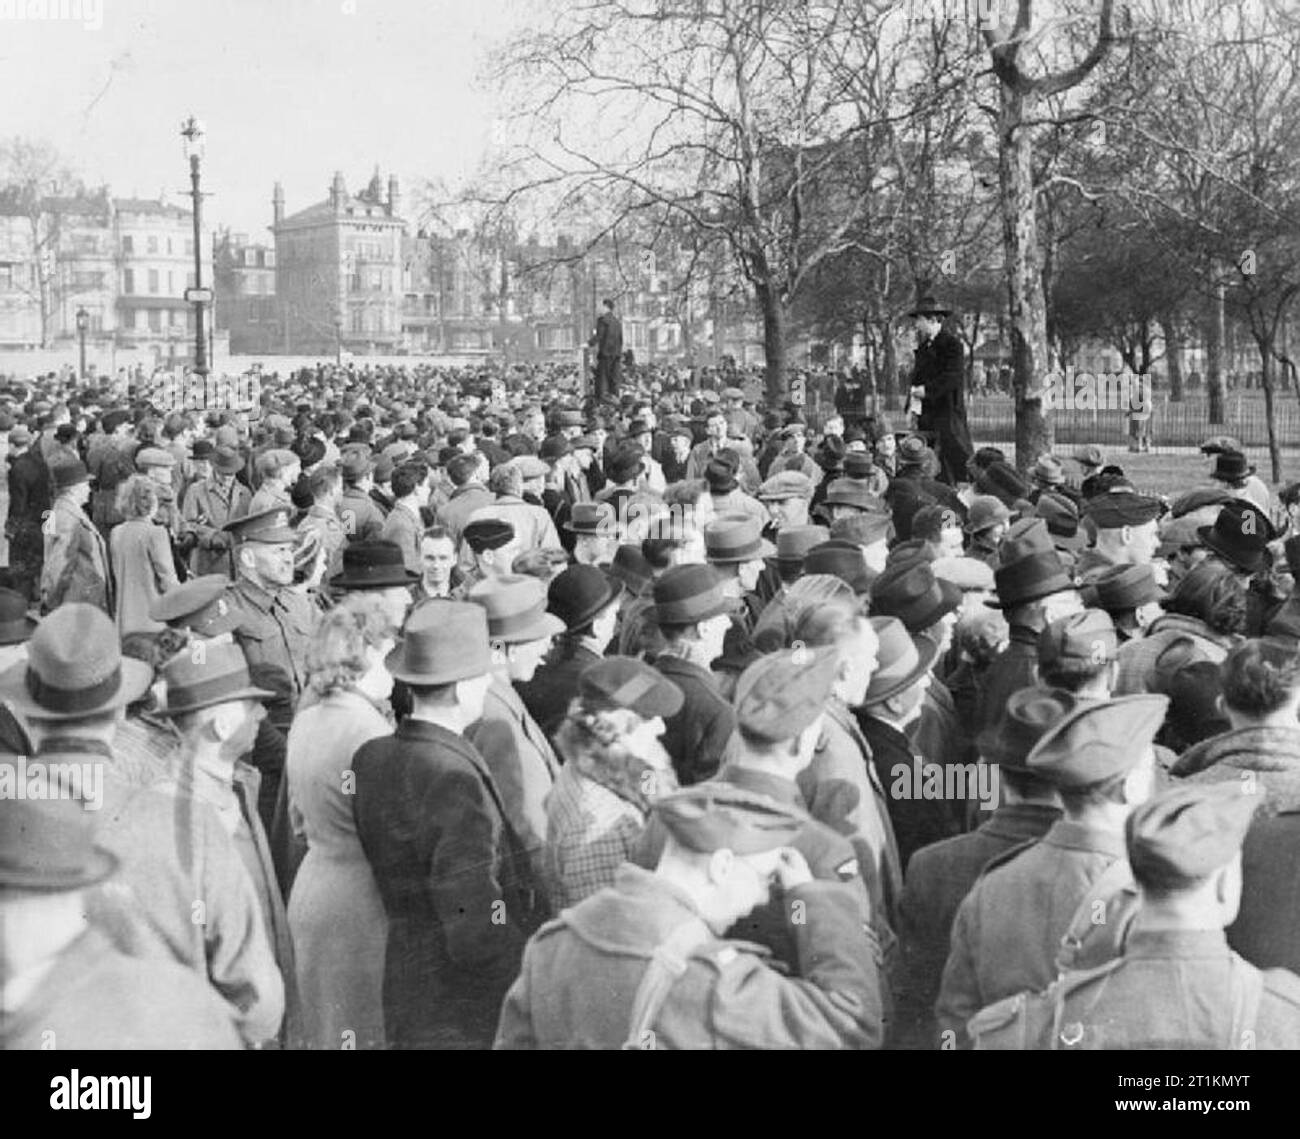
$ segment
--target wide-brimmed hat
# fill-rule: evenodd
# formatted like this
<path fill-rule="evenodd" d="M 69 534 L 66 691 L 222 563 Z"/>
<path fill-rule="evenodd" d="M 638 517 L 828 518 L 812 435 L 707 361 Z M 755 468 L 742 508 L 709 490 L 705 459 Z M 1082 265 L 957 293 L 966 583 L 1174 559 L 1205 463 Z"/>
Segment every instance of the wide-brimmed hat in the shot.
<path fill-rule="evenodd" d="M 142 661 L 122 657 L 116 625 L 101 609 L 85 603 L 66 603 L 53 610 L 38 626 L 28 642 L 27 659 L 0 674 L 0 700 L 6 701 L 23 718 L 35 721 L 55 721 L 79 719 L 105 714 L 138 700 L 154 681 L 153 669 Z"/>
<path fill-rule="evenodd" d="M 177 716 L 224 703 L 246 700 L 262 701 L 273 698 L 277 694 L 252 683 L 245 654 L 239 644 L 229 643 L 202 644 L 203 652 L 181 652 L 163 666 L 161 676 L 166 686 L 166 702 L 158 714 L 166 716 Z"/>
<path fill-rule="evenodd" d="M 750 516 L 737 517 L 723 516 L 707 523 L 703 531 L 707 561 L 717 564 L 741 563 L 771 556 L 776 553 L 776 547 L 761 537 L 762 525 L 758 519 Z"/>
<path fill-rule="evenodd" d="M 618 546 L 608 568 L 609 575 L 617 579 L 634 596 L 639 595 L 653 580 L 653 567 L 637 545 L 624 543 Z"/>
<path fill-rule="evenodd" d="M 879 640 L 878 663 L 862 702 L 864 706 L 879 703 L 906 690 L 930 669 L 938 654 L 938 644 L 925 635 L 912 636 L 902 621 L 892 616 L 877 616 L 869 618 Z"/>
<path fill-rule="evenodd" d="M 1078 509 L 1072 500 L 1064 494 L 1045 491 L 1039 495 L 1035 508 L 1037 516 L 1043 519 L 1057 547 L 1073 550 L 1081 549 L 1086 540 L 1086 534 L 1081 530 Z"/>
<path fill-rule="evenodd" d="M 1005 610 L 1061 592 L 1076 588 L 1059 554 L 1054 550 L 1032 553 L 999 566 L 994 573 L 998 597 L 984 601 L 985 606 Z"/>
<path fill-rule="evenodd" d="M 689 564 L 669 568 L 656 582 L 652 590 L 654 603 L 648 611 L 649 619 L 660 625 L 692 625 L 718 615 L 731 613 L 737 608 L 737 600 L 724 591 L 724 578 L 710 565 Z"/>
<path fill-rule="evenodd" d="M 441 599 L 432 599 L 418 606 L 407 620 L 401 639 L 385 658 L 385 666 L 392 676 L 409 684 L 424 685 L 444 685 L 485 675 L 491 670 L 492 662 L 487 611 L 479 604 Z"/>
<path fill-rule="evenodd" d="M 589 565 L 570 565 L 560 572 L 548 584 L 548 610 L 558 618 L 571 630 L 585 627 L 602 611 L 619 598 L 622 592 L 622 584 L 603 569 Z"/>
<path fill-rule="evenodd" d="M 0 887 L 50 892 L 80 889 L 94 885 L 109 877 L 119 867 L 118 859 L 110 852 L 94 844 L 100 816 L 76 798 L 52 792 L 50 797 L 0 796 Z"/>
<path fill-rule="evenodd" d="M 217 445 L 214 450 L 212 460 L 214 469 L 218 472 L 226 474 L 234 474 L 243 469 L 244 461 L 236 449 L 227 446 Z"/>
<path fill-rule="evenodd" d="M 962 600 L 962 590 L 946 580 L 937 579 L 929 562 L 920 558 L 887 567 L 872 586 L 871 612 L 873 616 L 892 616 L 901 619 L 910 633 L 920 633 L 960 607 Z"/>
<path fill-rule="evenodd" d="M 1166 595 L 1156 581 L 1154 567 L 1149 564 L 1123 564 L 1108 567 L 1087 582 L 1085 586 L 1098 607 L 1112 614 L 1137 608 L 1148 603 L 1166 601 Z"/>
<path fill-rule="evenodd" d="M 76 485 L 90 481 L 90 476 L 85 464 L 79 460 L 71 459 L 53 464 L 50 468 L 50 475 L 52 487 L 56 494 Z"/>
<path fill-rule="evenodd" d="M 950 315 L 952 310 L 941 306 L 933 296 L 928 294 L 920 296 L 915 307 L 908 313 L 908 317 L 914 317 L 919 315 L 940 316 Z"/>
<path fill-rule="evenodd" d="M 608 536 L 614 533 L 616 520 L 615 509 L 607 502 L 579 502 L 572 505 L 570 516 L 563 526 L 564 530 L 578 534 Z"/>
<path fill-rule="evenodd" d="M 1256 470 L 1256 466 L 1248 464 L 1244 454 L 1234 451 L 1223 451 L 1216 454 L 1214 466 L 1210 473 L 1210 477 L 1220 481 L 1235 482 L 1254 474 Z"/>
<path fill-rule="evenodd" d="M 1006 504 L 1000 499 L 992 495 L 978 495 L 973 498 L 968 510 L 967 519 L 964 529 L 967 533 L 974 534 L 998 524 L 1010 521 L 1011 513 Z"/>
<path fill-rule="evenodd" d="M 38 625 L 38 621 L 29 615 L 27 598 L 22 594 L 9 588 L 0 588 L 0 645 L 12 645 L 28 640 Z"/>
<path fill-rule="evenodd" d="M 406 568 L 402 552 L 396 544 L 389 541 L 375 540 L 348 544 L 342 550 L 342 571 L 330 579 L 330 586 L 337 589 L 350 590 L 379 589 L 411 585 L 420 578 L 419 574 Z"/>
<path fill-rule="evenodd" d="M 851 587 L 858 597 L 863 597 L 869 593 L 878 575 L 865 563 L 862 547 L 854 543 L 833 538 L 810 549 L 804 558 L 804 571 L 806 575 L 823 574 L 837 577 Z"/>
<path fill-rule="evenodd" d="M 528 575 L 506 574 L 476 583 L 467 594 L 469 600 L 482 606 L 487 613 L 489 637 L 494 642 L 515 644 L 550 638 L 563 631 L 566 626 L 562 620 L 547 610 L 548 599 L 545 585 L 538 578 Z"/>
<path fill-rule="evenodd" d="M 802 565 L 809 550 L 827 541 L 830 536 L 826 527 L 814 525 L 804 526 L 784 527 L 776 534 L 776 559 L 779 564 L 793 564 Z"/>
<path fill-rule="evenodd" d="M 864 511 L 880 509 L 881 499 L 871 491 L 863 481 L 849 478 L 840 478 L 831 482 L 822 501 L 823 505 L 845 505 Z"/>
<path fill-rule="evenodd" d="M 1212 526 L 1197 527 L 1197 535 L 1203 545 L 1243 572 L 1254 572 L 1264 566 L 1269 556 L 1268 545 L 1278 537 L 1276 531 L 1265 513 L 1252 503 L 1238 499 L 1224 505 Z"/>

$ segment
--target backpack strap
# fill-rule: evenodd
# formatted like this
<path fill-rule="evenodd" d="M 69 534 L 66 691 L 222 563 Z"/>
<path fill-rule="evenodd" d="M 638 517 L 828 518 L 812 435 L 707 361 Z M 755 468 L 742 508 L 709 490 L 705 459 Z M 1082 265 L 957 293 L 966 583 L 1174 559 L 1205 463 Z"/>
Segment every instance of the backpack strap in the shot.
<path fill-rule="evenodd" d="M 675 983 L 687 970 L 690 953 L 713 936 L 703 919 L 693 917 L 677 927 L 654 951 L 634 997 L 628 1037 L 622 1046 L 623 1050 L 655 1050 L 658 1045 L 651 1029 Z"/>
<path fill-rule="evenodd" d="M 1132 873 L 1127 859 L 1119 858 L 1110 864 L 1090 885 L 1073 914 L 1061 938 L 1056 960 L 1058 970 L 1063 973 L 1074 968 L 1074 963 L 1092 925 L 1091 910 L 1096 901 L 1107 899 L 1132 884 Z"/>

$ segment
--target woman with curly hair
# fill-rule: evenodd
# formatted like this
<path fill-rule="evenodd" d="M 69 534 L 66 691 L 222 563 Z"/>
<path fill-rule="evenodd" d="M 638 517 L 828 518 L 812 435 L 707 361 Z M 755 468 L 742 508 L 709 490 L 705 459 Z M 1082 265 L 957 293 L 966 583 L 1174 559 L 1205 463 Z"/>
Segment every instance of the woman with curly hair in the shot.
<path fill-rule="evenodd" d="M 613 657 L 587 668 L 580 677 L 578 691 L 555 738 L 555 746 L 565 760 L 547 803 L 546 875 L 549 895 L 555 911 L 568 907 L 613 882 L 617 867 L 629 858 L 640 837 L 653 800 L 678 787 L 669 756 L 660 741 L 666 719 L 679 711 L 684 697 L 679 687 L 645 663 L 628 658 Z"/>
<path fill-rule="evenodd" d="M 393 682 L 383 663 L 397 636 L 378 596 L 366 592 L 350 594 L 320 620 L 306 654 L 309 693 L 294 720 L 287 738 L 286 770 L 290 820 L 295 834 L 306 839 L 308 849 L 289 893 L 288 919 L 295 950 L 297 984 L 302 1005 L 303 1047 L 339 1049 L 348 1041 L 358 1048 L 384 1048 L 382 998 L 387 920 L 374 877 L 358 837 L 353 814 L 351 762 L 359 746 L 392 732 L 387 703 Z"/>
<path fill-rule="evenodd" d="M 160 631 L 165 625 L 148 617 L 149 610 L 157 598 L 178 584 L 168 531 L 153 520 L 160 504 L 157 484 L 148 475 L 132 475 L 118 486 L 116 509 L 125 520 L 113 528 L 109 536 L 110 560 L 118 597 L 117 620 L 119 634 Z"/>

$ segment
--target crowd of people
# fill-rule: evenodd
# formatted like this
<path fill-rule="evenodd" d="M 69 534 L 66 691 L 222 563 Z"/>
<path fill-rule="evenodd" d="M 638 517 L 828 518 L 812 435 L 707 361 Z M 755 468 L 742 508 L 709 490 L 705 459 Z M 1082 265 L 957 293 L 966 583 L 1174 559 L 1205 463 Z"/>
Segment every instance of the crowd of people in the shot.
<path fill-rule="evenodd" d="M 161 410 L 143 392 L 52 377 L 0 386 L 9 451 L 8 563 L 0 590 L 0 1042 L 6 1048 L 1283 1048 L 1300 1041 L 1300 488 L 1269 491 L 1232 438 L 1207 440 L 1205 478 L 1172 498 L 1149 494 L 1095 445 L 1018 466 L 944 419 L 902 431 L 850 400 L 810 423 L 795 404 L 765 407 L 749 379 L 607 368 L 598 401 L 573 369 L 318 368 L 264 380 L 258 407 L 216 412 Z"/>

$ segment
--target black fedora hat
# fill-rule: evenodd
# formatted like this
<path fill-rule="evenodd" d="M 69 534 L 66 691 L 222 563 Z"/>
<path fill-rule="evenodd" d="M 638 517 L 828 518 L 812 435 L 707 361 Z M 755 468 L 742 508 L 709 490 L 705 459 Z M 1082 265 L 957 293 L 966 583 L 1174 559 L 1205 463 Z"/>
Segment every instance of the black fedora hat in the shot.
<path fill-rule="evenodd" d="M 850 586 L 859 598 L 869 593 L 878 575 L 868 567 L 864 558 L 862 548 L 854 543 L 832 538 L 810 549 L 804 557 L 804 575 L 826 574 L 838 578 Z"/>
<path fill-rule="evenodd" d="M 568 630 L 580 629 L 589 624 L 604 609 L 618 599 L 622 591 L 622 584 L 599 567 L 587 565 L 570 565 L 555 576 L 548 585 L 548 611 L 563 621 Z"/>
<path fill-rule="evenodd" d="M 273 691 L 255 686 L 252 681 L 244 651 L 236 643 L 207 644 L 202 655 L 183 651 L 168 661 L 161 671 L 166 687 L 166 703 L 159 713 L 165 716 L 176 716 L 225 703 L 245 700 L 264 701 L 276 695 Z"/>
<path fill-rule="evenodd" d="M 990 608 L 1007 609 L 1044 598 L 1052 594 L 1076 588 L 1059 555 L 1054 549 L 1032 553 L 1001 565 L 995 571 L 995 580 L 998 596 L 983 603 Z"/>
<path fill-rule="evenodd" d="M 1244 454 L 1236 451 L 1221 451 L 1216 454 L 1214 467 L 1211 472 L 1211 477 L 1219 481 L 1230 482 L 1239 481 L 1255 473 L 1257 467 L 1248 464 Z"/>
<path fill-rule="evenodd" d="M 653 579 L 653 568 L 642 552 L 639 546 L 630 544 L 620 544 L 616 550 L 608 569 L 609 574 L 620 581 L 627 590 L 634 596 L 641 594 Z"/>
<path fill-rule="evenodd" d="M 1241 499 L 1235 499 L 1222 507 L 1213 525 L 1197 527 L 1197 534 L 1202 544 L 1234 567 L 1244 572 L 1254 572 L 1264 566 L 1269 558 L 1268 544 L 1276 539 L 1277 533 L 1265 513 L 1252 503 Z"/>
<path fill-rule="evenodd" d="M 393 542 L 378 540 L 348 544 L 343 551 L 343 571 L 329 580 L 332 588 L 351 590 L 377 589 L 411 585 L 420 578 L 418 574 L 406 569 L 400 548 Z"/>
<path fill-rule="evenodd" d="M 28 603 L 26 597 L 14 590 L 0 587 L 0 645 L 12 645 L 28 640 L 38 625 L 38 621 L 28 614 Z"/>

